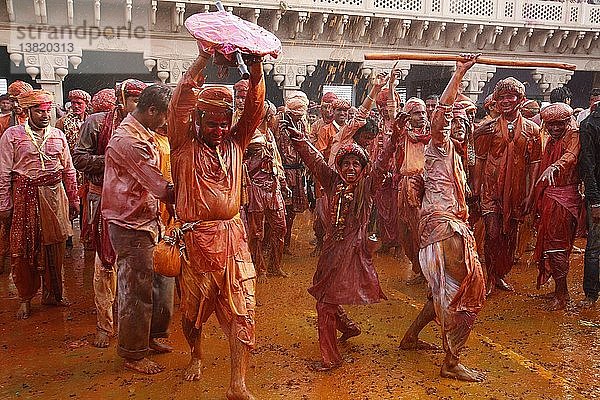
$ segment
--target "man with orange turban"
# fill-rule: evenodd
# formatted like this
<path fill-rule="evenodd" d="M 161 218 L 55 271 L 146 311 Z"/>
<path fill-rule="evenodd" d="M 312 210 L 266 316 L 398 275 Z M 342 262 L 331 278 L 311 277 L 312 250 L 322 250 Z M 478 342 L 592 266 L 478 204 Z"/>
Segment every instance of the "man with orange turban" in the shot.
<path fill-rule="evenodd" d="M 19 125 L 23 125 L 27 117 L 26 113 L 19 105 L 17 99 L 19 95 L 25 92 L 32 91 L 33 87 L 28 83 L 18 80 L 8 86 L 8 95 L 13 104 L 12 112 L 1 116 L 0 119 L 0 137 L 6 129 L 12 126 Z"/>
<path fill-rule="evenodd" d="M 333 121 L 333 102 L 338 99 L 336 94 L 332 92 L 327 92 L 323 94 L 320 107 L 320 111 L 321 117 L 312 124 L 310 128 L 310 138 L 312 143 L 316 143 L 317 139 L 317 135 L 320 130 L 323 126 L 328 124 Z"/>
<path fill-rule="evenodd" d="M 87 110 L 91 100 L 90 94 L 85 91 L 78 89 L 69 91 L 68 98 L 71 104 L 71 106 L 67 114 L 56 121 L 55 127 L 64 132 L 69 144 L 70 151 L 73 152 L 75 146 L 78 140 L 81 126 L 87 117 L 88 115 Z"/>
<path fill-rule="evenodd" d="M 573 247 L 576 231 L 582 214 L 583 200 L 579 191 L 580 179 L 577 167 L 580 145 L 578 131 L 571 122 L 573 111 L 569 105 L 562 103 L 553 103 L 541 110 L 541 117 L 549 135 L 549 139 L 543 154 L 540 167 L 542 172 L 536 184 L 536 209 L 540 216 L 535 254 L 535 258 L 539 265 L 537 284 L 538 289 L 552 277 L 555 283 L 555 291 L 547 296 L 549 302 L 546 308 L 551 311 L 565 309 L 569 298 L 567 280 L 570 254 Z"/>
<path fill-rule="evenodd" d="M 139 80 L 129 79 L 117 85 L 115 89 L 108 89 L 102 96 L 108 98 L 109 103 L 113 97 L 117 104 L 109 111 L 95 113 L 88 117 L 81 127 L 79 140 L 74 149 L 73 160 L 75 167 L 84 174 L 87 190 L 83 194 L 84 204 L 81 231 L 81 240 L 96 252 L 94 267 L 94 298 L 96 307 L 97 325 L 96 336 L 92 345 L 102 348 L 108 347 L 110 337 L 114 334 L 113 307 L 116 297 L 117 274 L 115 266 L 116 256 L 110 241 L 107 221 L 101 216 L 101 197 L 104 180 L 105 158 L 105 153 L 109 140 L 120 123 L 129 113 L 134 111 L 141 93 L 147 85 Z"/>
<path fill-rule="evenodd" d="M 171 147 L 172 175 L 176 189 L 176 211 L 181 223 L 193 228 L 183 235 L 189 262 L 183 262 L 180 276 L 182 321 L 183 331 L 191 351 L 191 360 L 184 373 L 185 380 L 199 380 L 202 374 L 201 353 L 202 327 L 214 311 L 223 330 L 228 337 L 231 354 L 231 378 L 227 397 L 233 399 L 253 399 L 246 386 L 245 377 L 249 359 L 249 351 L 255 344 L 255 325 L 254 318 L 256 273 L 249 250 L 245 229 L 239 214 L 241 200 L 243 155 L 260 123 L 264 108 L 265 92 L 262 64 L 259 58 L 250 63 L 249 86 L 242 113 L 237 124 L 232 127 L 233 101 L 232 94 L 225 86 L 203 87 L 204 78 L 203 72 L 210 58 L 209 54 L 201 51 L 199 56 L 187 71 L 175 90 L 169 107 L 168 134 Z"/>
<path fill-rule="evenodd" d="M 31 301 L 43 283 L 42 304 L 64 306 L 70 305 L 63 296 L 62 270 L 66 239 L 72 232 L 69 216 L 76 215 L 78 210 L 77 184 L 68 144 L 63 132 L 50 126 L 50 117 L 53 106 L 53 94 L 42 90 L 22 92 L 18 97 L 19 105 L 29 117 L 24 124 L 8 128 L 0 139 L 0 220 L 11 220 L 10 248 L 13 279 L 22 302 L 16 318 L 29 318 L 31 311 Z"/>
<path fill-rule="evenodd" d="M 518 224 L 530 213 L 534 203 L 534 188 L 539 169 L 542 149 L 539 128 L 535 123 L 524 118 L 520 111 L 520 107 L 525 98 L 525 86 L 515 78 L 509 77 L 497 83 L 493 95 L 500 117 L 479 128 L 485 133 L 475 138 L 476 162 L 474 195 L 481 193 L 481 208 L 486 230 L 485 249 L 485 262 L 488 274 L 488 292 L 496 288 L 509 291 L 514 289 L 505 282 L 504 277 L 512 270 L 517 241 Z"/>

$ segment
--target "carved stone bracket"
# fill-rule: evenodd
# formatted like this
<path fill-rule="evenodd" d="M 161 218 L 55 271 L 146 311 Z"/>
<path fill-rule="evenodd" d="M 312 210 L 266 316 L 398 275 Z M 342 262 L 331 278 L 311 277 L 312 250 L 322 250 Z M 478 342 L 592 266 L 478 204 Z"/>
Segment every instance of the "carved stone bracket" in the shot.
<path fill-rule="evenodd" d="M 472 101 L 476 102 L 482 92 L 483 88 L 486 84 L 494 75 L 497 67 L 488 65 L 476 64 L 464 76 L 461 86 L 464 94 L 468 96 Z"/>
<path fill-rule="evenodd" d="M 574 72 L 547 68 L 536 68 L 532 73 L 532 77 L 539 86 L 545 101 L 549 101 L 550 92 L 556 88 L 564 85 L 569 82 Z"/>

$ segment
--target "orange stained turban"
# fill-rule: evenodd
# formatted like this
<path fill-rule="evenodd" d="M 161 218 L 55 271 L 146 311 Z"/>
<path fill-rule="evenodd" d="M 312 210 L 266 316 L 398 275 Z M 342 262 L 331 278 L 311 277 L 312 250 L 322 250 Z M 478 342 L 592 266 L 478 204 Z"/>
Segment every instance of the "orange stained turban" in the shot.
<path fill-rule="evenodd" d="M 233 110 L 233 98 L 232 94 L 228 88 L 224 86 L 211 86 L 203 89 L 198 93 L 196 106 L 198 110 L 211 113 L 230 112 Z"/>

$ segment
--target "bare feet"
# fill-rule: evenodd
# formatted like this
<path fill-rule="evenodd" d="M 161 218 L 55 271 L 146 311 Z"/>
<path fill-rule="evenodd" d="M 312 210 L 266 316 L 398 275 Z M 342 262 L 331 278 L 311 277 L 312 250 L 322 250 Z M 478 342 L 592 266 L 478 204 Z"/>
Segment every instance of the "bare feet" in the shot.
<path fill-rule="evenodd" d="M 202 372 L 201 371 L 201 360 L 197 358 L 193 357 L 192 358 L 189 363 L 184 372 L 184 379 L 188 381 L 193 381 L 200 380 Z"/>
<path fill-rule="evenodd" d="M 595 299 L 590 297 L 586 297 L 586 298 L 578 303 L 578 307 L 580 307 L 586 309 L 592 308 L 595 307 L 595 306 L 597 299 Z"/>
<path fill-rule="evenodd" d="M 426 279 L 425 278 L 422 274 L 419 274 L 409 279 L 406 283 L 408 285 L 417 285 L 426 283 Z"/>
<path fill-rule="evenodd" d="M 495 285 L 495 287 L 499 289 L 499 290 L 508 291 L 514 291 L 514 288 L 509 284 L 501 278 L 497 278 Z"/>
<path fill-rule="evenodd" d="M 229 400 L 255 400 L 255 398 L 248 390 L 245 386 L 239 387 L 232 387 L 230 386 L 226 394 L 226 398 Z"/>
<path fill-rule="evenodd" d="M 265 272 L 260 272 L 257 277 L 257 283 L 262 284 L 267 283 L 268 279 L 267 280 L 267 276 Z"/>
<path fill-rule="evenodd" d="M 354 325 L 344 332 L 343 333 L 341 337 L 339 339 L 340 342 L 344 342 L 353 337 L 355 337 L 361 334 L 361 330 L 358 326 Z"/>
<path fill-rule="evenodd" d="M 454 366 L 451 366 L 444 363 L 441 369 L 441 376 L 447 378 L 456 379 L 461 381 L 474 382 L 481 382 L 485 380 L 485 374 L 479 371 L 466 367 L 459 363 Z"/>
<path fill-rule="evenodd" d="M 548 292 L 550 293 L 543 294 L 538 296 L 539 298 L 547 300 L 552 300 L 556 298 L 556 292 Z"/>
<path fill-rule="evenodd" d="M 173 351 L 172 347 L 166 344 L 160 342 L 156 339 L 155 338 L 151 338 L 149 344 L 150 349 L 156 353 L 162 354 L 163 353 L 169 353 Z"/>
<path fill-rule="evenodd" d="M 342 362 L 336 363 L 326 363 L 322 361 L 318 361 L 308 365 L 309 369 L 315 372 L 324 372 L 329 371 L 333 369 L 339 368 L 342 364 Z"/>
<path fill-rule="evenodd" d="M 61 300 L 57 300 L 50 297 L 43 299 L 41 302 L 42 305 L 54 306 L 63 307 L 70 307 L 71 303 L 67 299 L 63 297 Z"/>
<path fill-rule="evenodd" d="M 399 348 L 403 350 L 418 350 L 433 351 L 437 351 L 441 349 L 437 346 L 419 339 L 413 340 L 409 340 L 405 338 L 400 342 Z"/>
<path fill-rule="evenodd" d="M 280 277 L 285 277 L 283 278 L 290 276 L 285 271 L 280 268 L 275 270 L 269 272 L 269 273 L 271 276 Z"/>
<path fill-rule="evenodd" d="M 139 359 L 141 360 L 136 360 L 126 359 L 124 364 L 125 368 L 126 368 L 145 374 L 156 374 L 164 370 L 166 368 L 161 365 L 146 358 Z"/>
<path fill-rule="evenodd" d="M 106 348 L 109 346 L 110 342 L 110 338 L 108 334 L 108 333 L 99 330 L 96 332 L 96 336 L 93 342 L 93 346 L 100 348 Z"/>
<path fill-rule="evenodd" d="M 20 307 L 18 311 L 17 310 L 16 318 L 19 319 L 28 319 L 31 314 L 31 305 L 30 301 L 20 302 Z"/>
<path fill-rule="evenodd" d="M 542 308 L 546 311 L 556 311 L 565 309 L 568 303 L 568 297 L 559 297 L 557 296 L 552 299 Z"/>

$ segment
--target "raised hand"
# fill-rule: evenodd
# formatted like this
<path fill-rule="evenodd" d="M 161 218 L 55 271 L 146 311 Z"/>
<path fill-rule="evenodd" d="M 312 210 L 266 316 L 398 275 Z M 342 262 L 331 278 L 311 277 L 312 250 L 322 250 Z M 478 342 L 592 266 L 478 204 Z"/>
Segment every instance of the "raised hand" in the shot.
<path fill-rule="evenodd" d="M 457 69 L 461 69 L 466 70 L 470 69 L 476 62 L 478 57 L 481 56 L 481 53 L 476 54 L 472 53 L 463 53 L 459 55 L 463 58 L 463 59 L 456 62 Z"/>
<path fill-rule="evenodd" d="M 390 76 L 385 72 L 381 72 L 379 73 L 378 73 L 374 81 L 374 86 L 381 88 L 385 86 L 390 78 Z"/>

